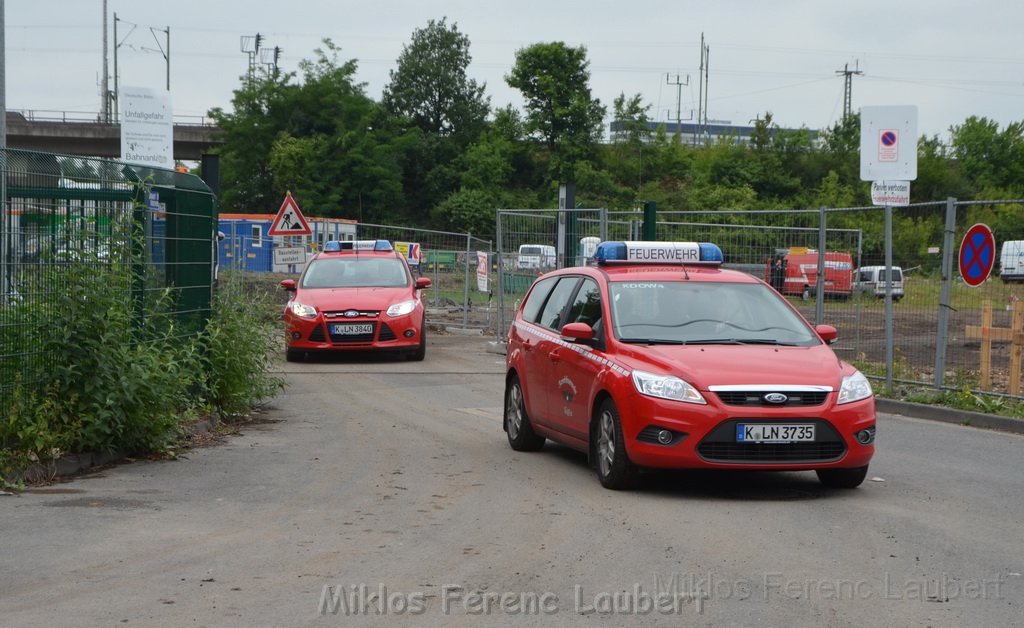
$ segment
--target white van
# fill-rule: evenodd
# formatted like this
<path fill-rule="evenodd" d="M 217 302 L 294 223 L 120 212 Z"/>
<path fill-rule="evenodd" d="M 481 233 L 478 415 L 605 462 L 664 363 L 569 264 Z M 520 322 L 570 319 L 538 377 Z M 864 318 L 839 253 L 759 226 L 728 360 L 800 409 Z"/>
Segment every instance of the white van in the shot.
<path fill-rule="evenodd" d="M 597 249 L 597 247 L 601 242 L 601 238 L 594 236 L 588 236 L 580 239 L 578 255 L 576 265 L 579 266 L 585 266 L 593 257 Z"/>
<path fill-rule="evenodd" d="M 859 292 L 868 292 L 879 298 L 884 298 L 886 293 L 886 266 L 866 266 L 856 270 L 854 274 L 854 289 Z M 892 266 L 892 297 L 895 302 L 904 295 L 904 279 L 901 267 Z"/>
<path fill-rule="evenodd" d="M 1024 240 L 1009 240 L 1002 243 L 1000 258 L 1000 277 L 1004 283 L 1014 281 L 1024 281 Z"/>
<path fill-rule="evenodd" d="M 517 269 L 524 270 L 539 270 L 555 268 L 556 264 L 556 250 L 554 246 L 533 244 L 524 244 L 519 247 L 516 265 Z"/>

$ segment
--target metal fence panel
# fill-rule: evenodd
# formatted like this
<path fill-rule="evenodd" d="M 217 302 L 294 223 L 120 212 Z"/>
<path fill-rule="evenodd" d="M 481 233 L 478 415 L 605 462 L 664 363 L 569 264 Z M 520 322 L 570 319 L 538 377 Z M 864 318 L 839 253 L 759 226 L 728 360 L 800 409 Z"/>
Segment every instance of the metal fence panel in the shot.
<path fill-rule="evenodd" d="M 925 203 L 891 209 L 892 283 L 885 281 L 885 242 L 885 207 L 825 208 L 813 210 L 675 212 L 658 211 L 656 237 L 663 241 L 711 241 L 723 248 L 725 267 L 745 271 L 775 286 L 810 322 L 829 324 L 839 329 L 836 354 L 852 362 L 885 386 L 911 384 L 1006 395 L 1021 388 L 1019 372 L 1011 373 L 1012 342 L 1004 339 L 991 342 L 988 382 L 982 379 L 983 355 L 989 353 L 980 339 L 985 303 L 991 304 L 991 331 L 1010 329 L 1014 306 L 1024 294 L 1024 283 L 998 277 L 1002 243 L 1024 240 L 1024 200 L 955 202 L 952 198 L 947 202 Z M 498 212 L 498 249 L 507 265 L 515 265 L 518 247 L 530 243 L 558 244 L 558 210 L 502 210 Z M 962 282 L 957 264 L 961 241 L 968 228 L 979 221 L 998 225 L 993 276 L 975 289 Z M 601 218 L 588 216 L 577 221 L 588 225 L 586 233 L 604 233 L 604 239 L 641 239 L 640 212 L 604 212 Z M 502 340 L 515 308 L 539 269 L 512 267 L 504 276 L 498 335 Z M 812 264 L 804 255 L 820 265 L 802 272 L 773 273 L 774 261 L 800 258 L 801 267 Z M 1024 269 L 1024 242 L 1019 254 Z M 840 286 L 836 273 L 845 275 Z"/>
<path fill-rule="evenodd" d="M 173 292 L 171 312 L 182 335 L 195 335 L 211 312 L 216 201 L 211 191 L 201 180 L 191 174 L 133 166 L 113 161 L 9 149 L 0 151 L 0 180 L 3 184 L 0 246 L 0 403 L 6 403 L 15 385 L 36 386 L 46 382 L 26 381 L 29 365 L 44 363 L 48 358 L 30 339 L 46 332 L 39 326 L 59 315 L 57 298 L 73 288 L 68 279 L 84 268 L 105 278 L 109 289 L 133 315 L 138 325 L 144 325 L 154 313 L 148 305 L 169 287 Z"/>

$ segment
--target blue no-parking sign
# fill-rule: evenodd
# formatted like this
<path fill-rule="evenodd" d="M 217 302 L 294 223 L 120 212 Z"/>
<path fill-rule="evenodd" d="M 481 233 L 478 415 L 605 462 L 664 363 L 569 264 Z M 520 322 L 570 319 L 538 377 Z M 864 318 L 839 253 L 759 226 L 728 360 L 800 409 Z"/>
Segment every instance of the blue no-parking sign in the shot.
<path fill-rule="evenodd" d="M 979 286 L 990 276 L 994 263 L 996 246 L 993 233 L 987 225 L 979 223 L 972 226 L 966 233 L 961 243 L 959 255 L 959 270 L 964 281 L 968 286 L 975 287 Z"/>

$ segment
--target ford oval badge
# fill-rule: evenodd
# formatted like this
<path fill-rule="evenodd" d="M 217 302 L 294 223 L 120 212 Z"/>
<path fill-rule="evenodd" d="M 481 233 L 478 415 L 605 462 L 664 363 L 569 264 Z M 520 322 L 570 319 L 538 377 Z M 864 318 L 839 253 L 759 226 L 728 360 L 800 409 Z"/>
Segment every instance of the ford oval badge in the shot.
<path fill-rule="evenodd" d="M 346 310 L 343 314 L 344 317 L 349 318 L 354 318 L 359 316 L 360 314 L 358 310 L 350 309 L 351 310 Z"/>
<path fill-rule="evenodd" d="M 771 404 L 785 404 L 788 400 L 788 396 L 782 393 L 772 392 L 774 393 L 768 393 L 763 396 L 764 401 Z"/>

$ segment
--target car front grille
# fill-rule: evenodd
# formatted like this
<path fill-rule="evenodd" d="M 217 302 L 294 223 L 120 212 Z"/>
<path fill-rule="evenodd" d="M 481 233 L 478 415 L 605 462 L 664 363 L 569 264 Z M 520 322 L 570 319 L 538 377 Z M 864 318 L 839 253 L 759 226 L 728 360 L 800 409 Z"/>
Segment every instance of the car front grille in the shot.
<path fill-rule="evenodd" d="M 713 462 L 748 464 L 789 464 L 831 462 L 841 459 L 846 451 L 845 443 L 840 435 L 831 424 L 821 419 L 772 419 L 771 422 L 791 424 L 815 424 L 815 442 L 775 443 L 748 443 L 736 441 L 736 426 L 740 423 L 761 423 L 770 422 L 763 419 L 732 419 L 722 423 L 709 433 L 698 445 L 696 449 L 700 456 L 706 460 Z"/>
<path fill-rule="evenodd" d="M 380 341 L 392 341 L 397 339 L 397 337 L 393 330 L 385 323 L 381 323 L 380 328 L 378 339 Z"/>
<path fill-rule="evenodd" d="M 715 393 L 724 404 L 732 406 L 762 406 L 775 407 L 798 406 L 816 406 L 824 404 L 829 394 L 827 391 L 784 391 L 787 399 L 784 403 L 770 403 L 764 400 L 764 396 L 772 391 L 768 390 L 748 391 L 729 391 L 716 391 Z"/>
<path fill-rule="evenodd" d="M 309 342 L 326 342 L 326 336 L 323 325 L 317 325 L 310 334 L 308 338 Z"/>

